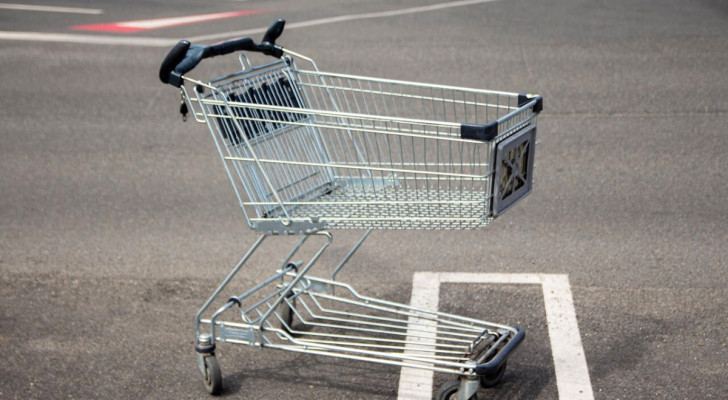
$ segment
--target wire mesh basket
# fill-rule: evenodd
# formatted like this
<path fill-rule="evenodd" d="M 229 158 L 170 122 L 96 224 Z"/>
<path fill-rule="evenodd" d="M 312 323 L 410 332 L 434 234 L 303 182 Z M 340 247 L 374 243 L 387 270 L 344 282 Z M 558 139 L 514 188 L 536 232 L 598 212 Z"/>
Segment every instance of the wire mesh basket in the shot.
<path fill-rule="evenodd" d="M 196 117 L 208 123 L 242 205 L 252 207 L 253 213 L 245 215 L 254 229 L 266 232 L 282 229 L 276 222 L 299 222 L 309 229 L 470 229 L 483 227 L 530 191 L 537 109 L 540 99 L 517 94 L 380 79 L 299 69 L 291 56 L 260 66 L 247 66 L 243 71 L 199 85 L 191 99 Z M 499 145 L 517 133 L 517 143 L 504 151 Z"/>

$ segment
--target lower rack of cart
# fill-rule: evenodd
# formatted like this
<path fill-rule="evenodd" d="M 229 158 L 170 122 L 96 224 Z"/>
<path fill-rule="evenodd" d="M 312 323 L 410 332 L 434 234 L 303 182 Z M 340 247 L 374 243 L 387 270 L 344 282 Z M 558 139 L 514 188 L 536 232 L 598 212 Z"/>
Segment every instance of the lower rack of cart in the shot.
<path fill-rule="evenodd" d="M 360 361 L 428 370 L 459 375 L 459 381 L 448 382 L 452 393 L 441 398 L 448 399 L 456 393 L 458 398 L 469 399 L 479 386 L 490 387 L 497 383 L 505 371 L 506 361 L 512 350 L 516 348 L 526 334 L 521 329 L 364 296 L 349 284 L 300 274 L 301 263 L 290 264 L 242 295 L 233 297 L 208 319 L 199 319 L 201 324 L 210 328 L 210 334 L 198 334 L 198 359 L 206 383 L 214 384 L 215 379 L 221 381 L 220 370 L 214 357 L 215 342 L 241 344 Z"/>

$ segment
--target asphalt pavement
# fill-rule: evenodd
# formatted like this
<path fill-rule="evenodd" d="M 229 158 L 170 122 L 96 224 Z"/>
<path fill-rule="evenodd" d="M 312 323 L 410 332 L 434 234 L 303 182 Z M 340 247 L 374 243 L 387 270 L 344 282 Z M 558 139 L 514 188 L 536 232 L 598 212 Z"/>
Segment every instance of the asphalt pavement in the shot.
<path fill-rule="evenodd" d="M 0 343 L 6 359 L 0 365 L 0 399 L 128 399 L 207 398 L 195 360 L 193 315 L 256 237 L 246 225 L 206 126 L 180 119 L 178 91 L 158 81 L 158 68 L 168 49 L 180 38 L 200 38 L 207 43 L 266 28 L 275 17 L 285 17 L 289 26 L 278 43 L 315 59 L 323 70 L 396 79 L 543 95 L 533 194 L 485 229 L 476 231 L 376 231 L 339 276 L 366 294 L 408 303 L 415 271 L 567 274 L 594 399 L 725 399 L 728 382 L 728 134 L 728 4 L 718 0 L 596 0 L 488 1 L 411 11 L 418 7 L 442 4 L 435 0 L 344 2 L 329 0 L 215 1 L 183 0 L 173 2 L 67 0 L 62 6 L 103 10 L 89 14 L 0 8 L 0 64 L 2 71 L 0 162 Z M 218 355 L 224 378 L 224 398 L 267 399 L 397 399 L 399 368 L 237 346 L 219 346 Z M 525 328 L 528 337 L 511 359 L 501 385 L 478 393 L 480 399 L 560 399 L 543 295 L 535 285 L 449 284 L 441 286 L 439 309 Z M 257 14 L 130 32 L 77 30 L 77 26 L 227 12 L 258 9 Z M 254 257 L 235 285 L 246 287 L 271 274 L 293 238 L 275 238 Z M 320 263 L 324 277 L 357 238 L 358 232 L 336 231 L 333 246 Z M 194 70 L 202 79 L 225 74 L 238 66 L 235 57 L 218 57 Z M 436 373 L 433 390 L 451 377 Z"/>

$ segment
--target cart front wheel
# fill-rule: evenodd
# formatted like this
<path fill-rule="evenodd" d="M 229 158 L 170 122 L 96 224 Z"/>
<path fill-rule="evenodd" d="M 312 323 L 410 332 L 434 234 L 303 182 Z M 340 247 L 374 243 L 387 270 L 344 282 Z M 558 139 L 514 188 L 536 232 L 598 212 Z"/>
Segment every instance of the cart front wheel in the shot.
<path fill-rule="evenodd" d="M 499 383 L 504 374 L 506 370 L 506 362 L 503 362 L 500 366 L 496 371 L 492 373 L 487 375 L 483 375 L 479 377 L 481 387 L 485 388 L 489 388 L 493 387 Z"/>
<path fill-rule="evenodd" d="M 460 384 L 460 380 L 453 380 L 447 382 L 441 386 L 435 398 L 437 400 L 457 400 L 457 392 L 459 388 Z M 477 394 L 473 394 L 469 400 L 477 400 Z"/>
<path fill-rule="evenodd" d="M 291 299 L 293 295 L 291 292 L 287 297 L 279 306 L 279 311 L 282 321 L 277 321 L 280 328 L 288 331 L 292 330 L 293 316 L 293 311 L 288 301 L 292 302 L 295 308 L 295 299 Z"/>
<path fill-rule="evenodd" d="M 215 356 L 206 356 L 204 362 L 205 367 L 204 376 L 204 384 L 207 391 L 212 395 L 219 395 L 222 390 L 222 376 L 220 368 Z"/>

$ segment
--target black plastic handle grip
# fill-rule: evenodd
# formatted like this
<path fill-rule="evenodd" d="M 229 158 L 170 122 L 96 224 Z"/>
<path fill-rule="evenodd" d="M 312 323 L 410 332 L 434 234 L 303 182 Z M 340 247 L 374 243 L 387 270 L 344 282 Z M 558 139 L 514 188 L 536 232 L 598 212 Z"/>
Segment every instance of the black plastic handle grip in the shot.
<path fill-rule="evenodd" d="M 159 77 L 162 82 L 172 84 L 169 79 L 170 78 L 170 74 L 175 68 L 184 58 L 190 46 L 190 42 L 186 40 L 181 40 L 169 51 L 161 65 L 159 73 Z"/>
<path fill-rule="evenodd" d="M 263 38 L 262 43 L 266 43 L 275 44 L 275 42 L 280 36 L 283 32 L 285 24 L 285 20 L 281 18 L 277 18 L 271 25 L 266 32 Z"/>
<path fill-rule="evenodd" d="M 161 81 L 176 87 L 180 87 L 182 83 L 181 76 L 195 68 L 202 59 L 230 53 L 243 50 L 261 52 L 278 58 L 282 57 L 283 51 L 281 47 L 275 45 L 275 41 L 282 33 L 286 21 L 279 18 L 273 22 L 266 32 L 262 43 L 257 44 L 250 38 L 240 38 L 207 46 L 197 45 L 192 45 L 186 40 L 181 40 L 169 51 L 160 68 L 159 75 Z"/>
<path fill-rule="evenodd" d="M 251 38 L 242 38 L 240 39 L 236 39 L 214 44 L 207 47 L 205 56 L 204 58 L 228 54 L 237 51 L 245 50 L 246 51 L 256 51 L 256 45 Z"/>

